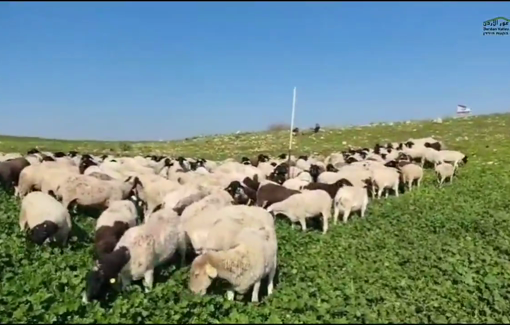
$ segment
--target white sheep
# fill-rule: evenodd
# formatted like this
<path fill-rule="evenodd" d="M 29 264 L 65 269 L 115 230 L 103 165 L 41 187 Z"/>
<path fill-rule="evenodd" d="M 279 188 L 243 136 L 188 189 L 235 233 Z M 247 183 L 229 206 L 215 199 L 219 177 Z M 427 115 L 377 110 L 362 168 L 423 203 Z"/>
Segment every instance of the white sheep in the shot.
<path fill-rule="evenodd" d="M 360 211 L 361 217 L 364 218 L 366 209 L 369 202 L 368 194 L 366 187 L 342 186 L 337 192 L 335 196 L 333 205 L 334 205 L 333 223 L 337 224 L 339 213 L 343 211 L 343 222 L 346 223 L 349 217 L 350 213 L 356 211 Z"/>
<path fill-rule="evenodd" d="M 208 230 L 208 234 L 202 248 L 198 250 L 198 254 L 212 250 L 214 251 L 230 249 L 235 245 L 235 237 L 243 228 L 250 228 L 267 231 L 272 234 L 275 228 L 274 219 L 270 213 L 264 209 L 259 207 L 239 205 L 237 206 L 228 206 L 215 211 L 215 214 L 219 216 Z"/>
<path fill-rule="evenodd" d="M 451 164 L 447 163 L 440 163 L 435 166 L 435 172 L 438 177 L 438 182 L 440 186 L 442 185 L 448 177 L 450 181 L 450 185 L 453 181 L 453 177 L 455 173 L 455 166 Z"/>
<path fill-rule="evenodd" d="M 29 235 L 32 241 L 41 246 L 47 239 L 54 240 L 64 245 L 67 243 L 72 226 L 70 215 L 63 205 L 50 195 L 40 192 L 31 192 L 23 198 L 21 205 L 21 209 L 19 217 L 19 226 L 23 232 L 28 227 L 30 231 Z"/>
<path fill-rule="evenodd" d="M 453 167 L 458 167 L 459 163 L 462 161 L 463 163 L 467 163 L 467 156 L 461 152 L 452 150 L 442 150 L 438 152 L 443 162 L 453 163 Z"/>
<path fill-rule="evenodd" d="M 384 167 L 376 167 L 371 169 L 371 177 L 372 185 L 378 189 L 377 193 L 377 197 L 381 198 L 383 192 L 385 192 L 385 197 L 388 197 L 388 189 L 393 189 L 397 198 L 399 195 L 398 188 L 399 190 L 400 176 L 398 169 L 382 166 Z"/>
<path fill-rule="evenodd" d="M 303 187 L 309 184 L 311 182 L 296 178 L 292 178 L 287 180 L 281 185 L 289 189 L 298 190 L 299 190 Z M 307 173 L 308 175 L 310 174 L 308 173 Z"/>
<path fill-rule="evenodd" d="M 119 275 L 123 290 L 134 280 L 142 279 L 146 293 L 152 289 L 154 278 L 154 268 L 171 259 L 179 247 L 182 240 L 179 216 L 170 209 L 162 209 L 153 214 L 152 218 L 140 225 L 131 228 L 127 230 L 117 244 L 114 251 L 101 257 L 96 266 L 87 276 L 86 291 L 83 296 L 84 302 L 99 298 L 104 292 L 108 283 L 115 283 Z"/>
<path fill-rule="evenodd" d="M 323 235 L 328 231 L 328 221 L 331 216 L 331 212 L 332 200 L 329 194 L 323 190 L 304 190 L 300 193 L 295 194 L 280 202 L 274 203 L 268 207 L 267 211 L 271 212 L 275 215 L 281 213 L 288 217 L 293 223 L 298 221 L 301 225 L 303 231 L 306 231 L 306 218 L 314 217 L 322 213 L 323 223 Z"/>
<path fill-rule="evenodd" d="M 199 256 L 193 261 L 190 272 L 190 279 L 189 286 L 190 290 L 196 294 L 204 295 L 214 278 L 221 278 L 227 281 L 232 285 L 231 289 L 227 291 L 227 299 L 234 300 L 234 291 L 244 295 L 253 285 L 252 298 L 252 302 L 258 302 L 258 298 L 261 282 L 264 277 L 268 276 L 268 284 L 267 291 L 270 296 L 273 291 L 273 283 L 277 267 L 277 254 L 278 246 L 274 229 L 272 233 L 266 231 L 249 228 L 245 228 L 238 234 L 237 239 L 238 244 L 234 247 L 227 250 L 215 251 L 211 251 Z"/>
<path fill-rule="evenodd" d="M 399 165 L 399 170 L 400 168 L 403 183 L 408 185 L 410 191 L 411 189 L 412 191 L 412 186 L 414 181 L 418 182 L 417 183 L 417 187 L 420 187 L 420 184 L 424 174 L 423 172 L 423 168 L 415 164 L 411 163 L 407 163 L 404 165 Z"/>
<path fill-rule="evenodd" d="M 62 196 L 62 203 L 67 209 L 70 203 L 74 202 L 81 206 L 86 206 L 98 208 L 107 208 L 110 202 L 120 200 L 127 199 L 135 188 L 141 184 L 137 177 L 129 177 L 124 182 L 120 181 L 103 181 L 90 176 L 80 175 L 76 177 L 71 177 L 56 189 Z"/>

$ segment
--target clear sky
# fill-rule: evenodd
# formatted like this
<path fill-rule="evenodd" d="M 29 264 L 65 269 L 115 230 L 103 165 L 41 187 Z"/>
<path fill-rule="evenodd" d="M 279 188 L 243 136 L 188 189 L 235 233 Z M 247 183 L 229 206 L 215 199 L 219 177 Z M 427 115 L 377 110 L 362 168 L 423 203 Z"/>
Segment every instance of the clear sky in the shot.
<path fill-rule="evenodd" d="M 510 111 L 510 36 L 482 36 L 483 21 L 500 16 L 510 18 L 510 2 L 459 3 L 423 2 L 393 3 L 278 2 L 198 3 L 102 3 L 30 3 L 0 2 L 0 134 L 36 136 L 73 139 L 136 140 L 176 139 L 195 135 L 263 130 L 271 123 L 289 123 L 292 103 L 292 88 L 297 86 L 296 126 L 311 127 L 317 122 L 325 126 L 439 117 L 454 114 L 457 104 L 465 104 L 478 114 Z"/>

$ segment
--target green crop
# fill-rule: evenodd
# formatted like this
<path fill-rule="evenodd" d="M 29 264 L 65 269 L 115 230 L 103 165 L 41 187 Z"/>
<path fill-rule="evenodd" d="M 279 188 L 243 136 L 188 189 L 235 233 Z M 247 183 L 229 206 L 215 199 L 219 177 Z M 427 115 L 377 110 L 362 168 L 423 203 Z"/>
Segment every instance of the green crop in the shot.
<path fill-rule="evenodd" d="M 433 136 L 439 138 L 450 148 L 460 150 L 469 155 L 469 161 L 452 184 L 439 189 L 431 171 L 427 171 L 422 187 L 400 197 L 371 201 L 365 221 L 355 216 L 345 225 L 332 226 L 326 235 L 311 229 L 305 233 L 291 229 L 287 221 L 277 220 L 279 246 L 279 273 L 273 295 L 256 304 L 243 301 L 227 301 L 222 293 L 212 293 L 202 297 L 193 296 L 187 288 L 189 267 L 178 269 L 172 265 L 158 270 L 153 291 L 145 294 L 140 284 L 135 283 L 125 292 L 108 302 L 83 304 L 81 300 L 85 274 L 93 266 L 91 237 L 95 220 L 81 214 L 74 221 L 88 236 L 78 232 L 66 249 L 27 246 L 18 226 L 19 201 L 0 192 L 0 323 L 7 323 L 205 323 L 404 323 L 454 323 L 509 322 L 510 303 L 510 114 L 445 121 L 441 124 L 426 122 L 333 130 L 296 137 L 295 142 L 296 152 L 325 154 L 348 146 L 373 146 L 376 142 L 401 141 L 413 137 Z M 275 132 L 199 138 L 178 142 L 148 143 L 94 143 L 55 141 L 39 139 L 0 138 L 1 151 L 24 151 L 38 144 L 42 149 L 59 150 L 75 149 L 96 153 L 113 151 L 122 154 L 162 153 L 215 158 L 253 156 L 260 152 L 278 154 L 286 151 L 287 132 Z"/>

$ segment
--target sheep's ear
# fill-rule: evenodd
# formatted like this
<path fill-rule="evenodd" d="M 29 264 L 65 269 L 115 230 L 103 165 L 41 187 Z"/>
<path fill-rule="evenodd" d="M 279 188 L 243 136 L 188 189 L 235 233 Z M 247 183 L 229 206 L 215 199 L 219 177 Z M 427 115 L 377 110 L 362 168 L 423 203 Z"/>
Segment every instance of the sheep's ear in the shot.
<path fill-rule="evenodd" d="M 205 270 L 207 275 L 211 278 L 216 278 L 217 276 L 217 270 L 212 266 L 208 263 L 205 266 Z"/>

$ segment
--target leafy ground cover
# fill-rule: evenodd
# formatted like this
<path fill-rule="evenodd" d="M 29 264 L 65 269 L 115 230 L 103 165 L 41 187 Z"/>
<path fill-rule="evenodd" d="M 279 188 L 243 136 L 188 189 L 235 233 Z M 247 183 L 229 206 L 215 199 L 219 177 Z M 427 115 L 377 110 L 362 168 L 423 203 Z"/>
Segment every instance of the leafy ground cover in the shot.
<path fill-rule="evenodd" d="M 177 269 L 170 267 L 161 270 L 152 293 L 145 294 L 140 286 L 135 285 L 107 305 L 95 303 L 86 305 L 81 302 L 85 273 L 93 263 L 91 239 L 74 239 L 66 249 L 27 247 L 18 225 L 19 201 L 0 192 L 0 323 L 38 322 L 101 323 L 127 322 L 162 323 L 336 323 L 413 322 L 452 323 L 509 322 L 510 301 L 510 113 L 457 120 L 445 120 L 441 125 L 430 122 L 393 124 L 327 131 L 295 138 L 295 145 L 299 152 L 328 153 L 348 146 L 372 146 L 376 142 L 405 140 L 410 137 L 434 136 L 444 141 L 449 148 L 461 150 L 471 156 L 468 165 L 461 170 L 453 185 L 439 189 L 430 170 L 421 188 L 397 198 L 393 197 L 371 203 L 365 221 L 355 217 L 347 224 L 332 227 L 326 236 L 317 231 L 301 232 L 290 228 L 287 222 L 278 220 L 279 260 L 278 281 L 273 295 L 256 304 L 239 301 L 230 302 L 218 293 L 196 298 L 187 290 L 188 268 Z M 0 150 L 5 152 L 18 150 L 23 151 L 35 145 L 52 150 L 66 150 L 74 148 L 96 152 L 108 151 L 138 153 L 157 152 L 214 158 L 236 157 L 264 152 L 275 154 L 284 151 L 287 144 L 287 132 L 199 138 L 180 142 L 146 143 L 53 142 L 49 140 L 0 138 Z M 92 235 L 94 220 L 85 216 L 76 219 L 76 224 Z"/>

